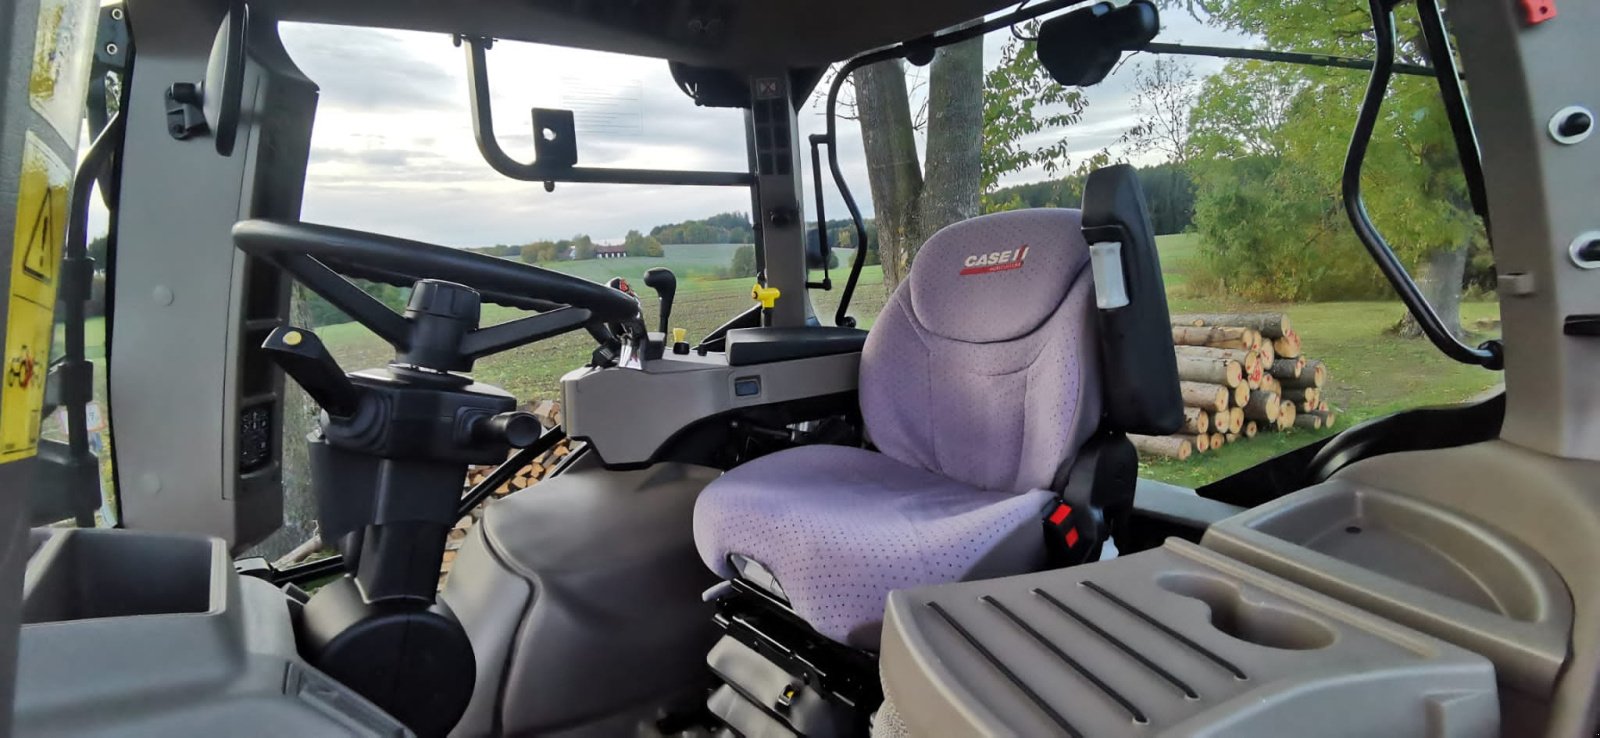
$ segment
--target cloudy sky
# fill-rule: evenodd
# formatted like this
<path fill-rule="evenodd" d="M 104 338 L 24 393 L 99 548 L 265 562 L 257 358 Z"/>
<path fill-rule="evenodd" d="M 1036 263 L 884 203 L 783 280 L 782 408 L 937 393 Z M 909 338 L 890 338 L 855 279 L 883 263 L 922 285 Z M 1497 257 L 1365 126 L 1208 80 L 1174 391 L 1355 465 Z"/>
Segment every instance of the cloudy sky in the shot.
<path fill-rule="evenodd" d="M 464 54 L 444 35 L 285 23 L 280 33 L 293 59 L 321 88 L 302 218 L 309 221 L 363 229 L 454 246 L 518 243 L 588 233 L 601 240 L 619 239 L 626 231 L 728 211 L 749 211 L 749 194 L 744 189 L 561 184 L 550 194 L 539 184 L 509 180 L 490 169 L 476 149 L 470 124 Z M 488 53 L 495 118 L 501 143 L 516 159 L 532 159 L 531 107 L 575 108 L 581 165 L 743 171 L 745 156 L 741 111 L 697 108 L 674 84 L 663 60 L 501 41 Z M 1130 59 L 1115 76 L 1088 91 L 1089 105 L 1083 121 L 1068 131 L 1074 159 L 1106 147 L 1137 162 L 1149 158 L 1115 149 L 1116 139 L 1135 121 L 1130 107 L 1132 70 L 1152 57 Z M 839 153 L 843 170 L 866 214 L 872 212 L 857 124 L 841 120 Z M 1161 41 L 1243 46 L 1247 41 L 1202 25 L 1178 13 L 1167 14 Z M 801 113 L 801 140 L 822 128 L 821 104 L 815 99 Z M 1008 36 L 1002 32 L 986 37 L 985 63 L 995 63 Z M 1221 60 L 1193 58 L 1198 76 L 1220 69 Z M 1022 172 L 1008 184 L 1043 179 L 1043 172 Z M 829 213 L 844 214 L 843 202 L 830 192 Z"/>

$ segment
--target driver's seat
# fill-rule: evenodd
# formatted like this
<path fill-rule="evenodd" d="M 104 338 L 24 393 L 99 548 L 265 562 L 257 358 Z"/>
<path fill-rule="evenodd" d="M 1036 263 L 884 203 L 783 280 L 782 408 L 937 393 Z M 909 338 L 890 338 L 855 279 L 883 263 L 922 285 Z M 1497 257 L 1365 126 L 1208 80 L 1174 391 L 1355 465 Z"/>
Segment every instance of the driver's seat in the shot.
<path fill-rule="evenodd" d="M 706 487 L 693 515 L 696 544 L 705 563 L 724 578 L 741 578 L 786 601 L 793 612 L 829 640 L 875 651 L 886 597 L 892 589 L 1026 572 L 1046 564 L 1046 537 L 1040 527 L 1080 449 L 1114 417 L 1134 420 L 1138 432 L 1172 432 L 1182 417 L 1165 304 L 1141 194 L 1129 168 L 1091 177 L 1085 208 L 1109 221 L 1103 240 L 1124 244 L 1108 274 L 1124 282 L 1132 302 L 1097 312 L 1089 243 L 1079 210 L 1022 210 L 982 216 L 949 226 L 930 238 L 871 329 L 861 358 L 860 399 L 866 431 L 877 450 L 817 444 L 778 452 L 736 467 Z M 1110 373 L 1122 391 L 1105 391 L 1104 380 Z M 1103 192 L 1106 204 L 1094 205 L 1095 192 Z"/>

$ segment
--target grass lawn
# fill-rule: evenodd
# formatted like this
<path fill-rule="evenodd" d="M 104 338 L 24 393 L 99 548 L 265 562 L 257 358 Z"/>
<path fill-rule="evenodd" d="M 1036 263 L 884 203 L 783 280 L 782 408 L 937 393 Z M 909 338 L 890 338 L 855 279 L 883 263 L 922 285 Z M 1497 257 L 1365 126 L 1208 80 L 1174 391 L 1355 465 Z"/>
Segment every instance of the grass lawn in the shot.
<path fill-rule="evenodd" d="M 1342 411 L 1335 430 L 1268 433 L 1183 462 L 1154 461 L 1142 466 L 1143 476 L 1192 487 L 1223 477 L 1356 422 L 1410 407 L 1461 402 L 1498 383 L 1500 375 L 1453 363 L 1422 340 L 1403 340 L 1386 332 L 1403 314 L 1398 301 L 1278 305 L 1238 303 L 1189 297 L 1185 287 L 1198 255 L 1198 240 L 1191 234 L 1158 238 L 1172 312 L 1233 311 L 1287 311 L 1303 340 L 1306 355 L 1326 362 L 1329 372 L 1328 401 Z M 550 267 L 600 282 L 618 275 L 633 281 L 644 300 L 647 324 L 656 326 L 657 303 L 642 283 L 642 272 L 653 266 L 668 266 L 680 276 L 672 323 L 687 329 L 693 341 L 749 306 L 750 279 L 714 279 L 715 272 L 729 262 L 734 245 L 666 246 L 666 257 L 553 263 Z M 557 397 L 561 375 L 586 363 L 594 345 L 586 333 L 576 332 L 499 355 L 478 363 L 474 376 L 525 398 Z M 391 349 L 353 322 L 317 328 L 318 334 L 348 370 L 382 365 L 392 357 Z M 867 328 L 886 300 L 880 266 L 865 267 L 850 312 Z M 848 268 L 833 271 L 835 290 L 811 295 L 817 314 L 829 323 L 840 299 Z M 1481 318 L 1498 317 L 1498 305 L 1486 301 L 1463 305 L 1463 316 L 1468 325 Z M 505 321 L 517 316 L 517 310 L 486 305 L 484 323 Z M 850 252 L 843 252 L 840 260 L 848 265 Z"/>

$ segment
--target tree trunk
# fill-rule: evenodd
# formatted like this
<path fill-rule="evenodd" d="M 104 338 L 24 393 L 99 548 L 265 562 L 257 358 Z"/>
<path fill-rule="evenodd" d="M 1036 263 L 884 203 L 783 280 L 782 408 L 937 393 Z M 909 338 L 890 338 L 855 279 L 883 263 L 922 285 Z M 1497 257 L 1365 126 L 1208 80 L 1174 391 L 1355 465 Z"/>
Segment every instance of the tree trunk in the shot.
<path fill-rule="evenodd" d="M 1466 246 L 1453 249 L 1435 251 L 1426 257 L 1419 283 L 1422 292 L 1447 329 L 1458 338 L 1462 336 L 1460 310 L 1468 253 Z M 1422 336 L 1421 327 L 1408 310 L 1397 325 L 1397 333 L 1404 338 L 1417 338 Z"/>
<path fill-rule="evenodd" d="M 873 201 L 886 289 L 893 290 L 908 273 L 912 260 L 926 238 L 943 226 L 979 214 L 983 117 L 983 77 L 981 37 L 939 49 L 930 68 L 926 165 L 919 165 L 903 62 L 889 61 L 858 69 L 852 76 Z"/>
<path fill-rule="evenodd" d="M 892 60 L 863 67 L 852 74 L 855 96 L 873 202 L 885 288 L 892 292 L 906 273 L 915 248 L 920 242 L 918 202 L 923 188 L 923 179 L 918 160 L 903 62 Z"/>
<path fill-rule="evenodd" d="M 927 138 L 924 162 L 925 184 L 920 203 L 920 223 L 924 239 L 945 226 L 980 214 L 982 141 L 984 120 L 982 38 L 978 37 L 939 50 L 931 64 L 929 79 L 929 105 Z"/>

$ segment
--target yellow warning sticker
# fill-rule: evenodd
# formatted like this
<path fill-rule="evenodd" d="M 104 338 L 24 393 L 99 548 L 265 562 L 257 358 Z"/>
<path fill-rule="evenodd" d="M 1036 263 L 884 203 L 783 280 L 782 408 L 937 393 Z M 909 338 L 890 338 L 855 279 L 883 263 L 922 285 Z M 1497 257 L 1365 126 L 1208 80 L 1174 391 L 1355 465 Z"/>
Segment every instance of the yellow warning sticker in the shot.
<path fill-rule="evenodd" d="M 46 372 L 54 326 L 54 311 L 60 255 L 66 224 L 71 171 L 32 131 L 26 132 L 17 203 L 6 323 L 3 384 L 0 388 L 0 464 L 34 456 L 38 443 Z"/>
<path fill-rule="evenodd" d="M 41 0 L 35 35 L 34 57 L 29 83 L 29 98 L 31 106 L 53 126 L 67 144 L 77 143 L 88 81 L 95 29 L 94 23 L 99 3 L 85 0 Z"/>

